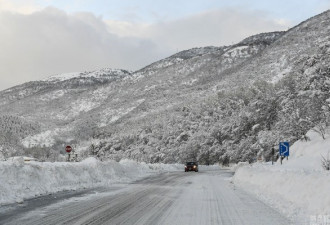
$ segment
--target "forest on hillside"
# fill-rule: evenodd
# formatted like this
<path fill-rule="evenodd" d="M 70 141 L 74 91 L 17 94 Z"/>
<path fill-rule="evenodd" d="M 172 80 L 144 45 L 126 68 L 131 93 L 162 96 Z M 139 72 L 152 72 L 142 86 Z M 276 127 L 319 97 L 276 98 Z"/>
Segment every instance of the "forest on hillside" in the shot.
<path fill-rule="evenodd" d="M 95 138 L 103 140 L 89 147 L 90 154 L 95 155 L 103 159 L 107 158 L 119 160 L 123 157 L 152 163 L 161 162 L 167 163 L 182 162 L 189 160 L 197 160 L 202 164 L 226 163 L 244 161 L 254 162 L 258 159 L 270 160 L 272 148 L 278 149 L 279 141 L 288 141 L 292 143 L 300 138 L 308 142 L 307 130 L 313 129 L 323 136 L 326 128 L 329 124 L 330 114 L 330 56 L 329 43 L 319 47 L 317 54 L 310 55 L 301 55 L 291 72 L 278 82 L 274 84 L 266 81 L 258 81 L 248 88 L 236 88 L 229 91 L 218 92 L 216 96 L 210 97 L 203 102 L 196 104 L 184 105 L 176 108 L 175 113 L 166 116 L 144 119 L 140 128 L 134 133 L 118 135 L 114 132 L 95 134 Z"/>

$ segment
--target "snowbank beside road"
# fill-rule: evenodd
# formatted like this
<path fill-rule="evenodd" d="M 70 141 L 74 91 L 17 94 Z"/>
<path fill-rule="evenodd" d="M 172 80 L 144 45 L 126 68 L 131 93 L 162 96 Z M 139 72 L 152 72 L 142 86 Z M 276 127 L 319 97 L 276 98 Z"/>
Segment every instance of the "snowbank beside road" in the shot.
<path fill-rule="evenodd" d="M 295 221 L 302 221 L 308 224 L 311 218 L 321 218 L 321 220 L 329 220 L 327 224 L 330 224 L 330 172 L 323 170 L 321 160 L 321 155 L 326 157 L 330 148 L 330 136 L 324 140 L 316 133 L 311 131 L 307 134 L 311 140 L 307 142 L 303 141 L 296 142 L 290 149 L 290 156 L 288 161 L 285 159 L 282 166 L 279 161 L 273 165 L 270 163 L 258 163 L 238 168 L 233 179 L 235 184 L 253 193 L 263 200 L 278 208 L 281 212 L 290 217 Z"/>
<path fill-rule="evenodd" d="M 11 161 L 0 162 L 0 204 L 4 204 L 16 202 L 20 202 L 24 199 L 65 190 L 76 190 L 84 188 L 90 188 L 109 185 L 116 183 L 133 181 L 153 173 L 168 171 L 182 170 L 183 166 L 179 165 L 153 164 L 138 163 L 130 160 L 123 160 L 119 163 L 114 161 L 101 162 L 93 158 L 89 158 L 81 162 L 72 163 L 64 162 L 58 162 L 54 163 L 46 162 L 24 162 L 22 158 Z"/>

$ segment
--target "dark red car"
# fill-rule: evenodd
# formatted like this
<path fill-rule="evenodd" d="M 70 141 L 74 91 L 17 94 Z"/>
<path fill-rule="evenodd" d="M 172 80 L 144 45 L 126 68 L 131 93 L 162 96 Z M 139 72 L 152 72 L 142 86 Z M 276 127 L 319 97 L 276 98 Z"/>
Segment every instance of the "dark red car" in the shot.
<path fill-rule="evenodd" d="M 198 163 L 196 162 L 186 162 L 185 167 L 185 172 L 192 171 L 198 172 Z"/>

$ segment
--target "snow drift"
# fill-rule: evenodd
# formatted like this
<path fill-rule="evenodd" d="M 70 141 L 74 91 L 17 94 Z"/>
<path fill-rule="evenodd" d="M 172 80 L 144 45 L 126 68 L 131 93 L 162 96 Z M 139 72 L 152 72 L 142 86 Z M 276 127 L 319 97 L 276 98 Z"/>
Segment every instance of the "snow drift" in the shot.
<path fill-rule="evenodd" d="M 164 171 L 172 171 L 182 169 L 182 165 L 149 164 L 139 163 L 129 160 L 123 160 L 118 163 L 114 161 L 101 162 L 94 158 L 88 158 L 81 162 L 72 163 L 66 162 L 58 162 L 54 163 L 48 162 L 24 162 L 23 158 L 19 158 L 11 161 L 0 162 L 0 204 L 4 204 L 18 202 L 22 202 L 24 199 L 66 190 L 76 190 L 86 188 L 91 188 L 110 185 L 116 183 L 129 182 L 154 173 L 158 173 Z"/>
<path fill-rule="evenodd" d="M 308 141 L 298 141 L 291 146 L 289 160 L 284 160 L 282 166 L 279 161 L 273 165 L 270 163 L 256 163 L 252 165 L 243 166 L 238 168 L 233 179 L 235 184 L 253 193 L 263 200 L 267 202 L 295 221 L 299 221 L 302 224 L 307 222 L 313 218 L 329 219 L 330 224 L 330 197 L 329 193 L 330 187 L 330 172 L 322 168 L 322 156 L 326 157 L 330 149 L 330 139 L 329 135 L 324 141 L 320 135 L 313 131 L 311 131 L 306 134 L 312 140 Z"/>

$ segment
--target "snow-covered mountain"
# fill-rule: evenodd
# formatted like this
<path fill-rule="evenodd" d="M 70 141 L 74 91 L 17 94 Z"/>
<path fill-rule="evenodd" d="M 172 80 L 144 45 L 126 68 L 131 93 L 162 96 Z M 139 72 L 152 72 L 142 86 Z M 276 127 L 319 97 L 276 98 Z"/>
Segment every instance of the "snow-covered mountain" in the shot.
<path fill-rule="evenodd" d="M 87 151 L 98 156 L 118 159 L 123 157 L 152 162 L 174 162 L 183 161 L 188 158 L 196 158 L 202 162 L 254 160 L 260 153 L 269 151 L 270 147 L 281 138 L 291 141 L 297 140 L 309 129 L 325 120 L 321 115 L 327 106 L 324 101 L 329 98 L 327 91 L 329 52 L 330 11 L 328 11 L 302 23 L 286 32 L 265 33 L 246 38 L 241 42 L 231 46 L 195 48 L 181 52 L 134 72 L 106 69 L 92 72 L 76 73 L 53 76 L 45 80 L 26 83 L 0 92 L 0 116 L 4 117 L 9 115 L 20 123 L 35 127 L 30 135 L 20 135 L 18 131 L 7 130 L 6 137 L 12 135 L 16 141 L 11 141 L 2 147 L 13 146 L 20 152 L 33 152 L 37 148 L 55 152 L 64 151 L 63 145 L 72 144 L 82 153 Z M 283 131 L 283 125 L 289 122 L 289 128 Z M 299 131 L 295 134 L 293 126 L 299 127 Z M 314 107 L 315 114 L 307 107 Z M 303 124 L 300 120 L 308 121 Z"/>
<path fill-rule="evenodd" d="M 114 81 L 120 78 L 122 78 L 130 74 L 128 71 L 123 70 L 105 69 L 101 69 L 103 70 L 88 72 L 76 73 L 60 74 L 49 77 L 43 80 L 43 81 L 48 82 L 58 83 L 59 82 L 71 80 L 75 80 L 80 79 L 78 80 L 94 79 L 94 80 L 107 82 L 108 81 Z"/>

